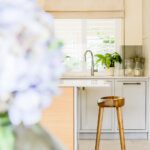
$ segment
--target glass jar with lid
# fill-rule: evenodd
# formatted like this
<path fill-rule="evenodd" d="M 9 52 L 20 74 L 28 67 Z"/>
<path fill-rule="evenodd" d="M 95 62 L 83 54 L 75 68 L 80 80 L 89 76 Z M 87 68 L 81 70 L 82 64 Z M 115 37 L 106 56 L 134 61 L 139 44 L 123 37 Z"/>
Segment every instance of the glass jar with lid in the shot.
<path fill-rule="evenodd" d="M 145 68 L 145 58 L 141 58 L 142 66 L 142 76 L 144 76 Z"/>
<path fill-rule="evenodd" d="M 144 61 L 143 63 L 144 59 L 140 57 L 136 57 L 134 58 L 135 62 L 134 72 L 134 76 L 142 76 L 144 71 L 144 66 L 143 68 L 144 64 L 143 65 Z"/>

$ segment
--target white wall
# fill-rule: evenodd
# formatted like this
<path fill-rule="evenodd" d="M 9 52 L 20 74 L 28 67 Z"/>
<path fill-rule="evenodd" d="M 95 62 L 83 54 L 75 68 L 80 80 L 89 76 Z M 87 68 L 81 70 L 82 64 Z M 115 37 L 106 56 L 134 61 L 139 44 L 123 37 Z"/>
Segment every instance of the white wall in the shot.
<path fill-rule="evenodd" d="M 150 75 L 150 0 L 143 0 L 143 45 L 144 53 L 146 60 L 146 64 L 145 62 L 146 69 L 145 67 L 147 75 Z"/>

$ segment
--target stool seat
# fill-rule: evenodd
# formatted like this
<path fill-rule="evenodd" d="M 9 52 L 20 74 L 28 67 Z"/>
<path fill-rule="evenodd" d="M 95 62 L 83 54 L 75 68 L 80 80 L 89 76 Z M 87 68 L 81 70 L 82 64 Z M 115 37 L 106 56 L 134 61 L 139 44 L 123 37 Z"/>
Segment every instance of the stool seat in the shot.
<path fill-rule="evenodd" d="M 98 105 L 101 107 L 120 107 L 124 106 L 125 102 L 125 101 L 123 97 L 113 96 L 106 96 L 108 97 L 103 97 L 99 100 L 101 101 L 98 101 Z"/>

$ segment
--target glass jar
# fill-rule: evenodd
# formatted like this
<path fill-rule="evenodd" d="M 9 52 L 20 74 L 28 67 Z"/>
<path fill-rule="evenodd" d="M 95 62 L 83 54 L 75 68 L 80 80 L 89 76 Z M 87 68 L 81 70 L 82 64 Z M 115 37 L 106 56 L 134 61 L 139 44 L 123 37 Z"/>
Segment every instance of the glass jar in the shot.
<path fill-rule="evenodd" d="M 18 126 L 14 126 L 10 123 L 8 115 L 8 113 L 0 113 L 0 150 L 66 150 L 60 143 L 56 138 L 49 133 L 38 124 L 28 127 L 26 127 L 22 125 Z"/>
<path fill-rule="evenodd" d="M 129 59 L 125 59 L 125 75 L 128 76 L 134 76 L 134 59 L 132 58 L 127 58 Z"/>
<path fill-rule="evenodd" d="M 58 140 L 44 129 L 38 124 L 30 127 L 26 127 L 22 125 L 14 128 L 14 133 L 15 139 L 14 150 L 66 150 L 58 141 Z"/>
<path fill-rule="evenodd" d="M 142 63 L 142 58 L 138 57 L 136 57 L 135 60 L 135 65 L 134 72 L 134 76 L 142 76 L 143 74 L 143 69 L 144 71 Z"/>
<path fill-rule="evenodd" d="M 145 68 L 144 70 L 145 66 L 145 58 L 141 58 L 142 66 L 142 76 L 144 76 Z"/>

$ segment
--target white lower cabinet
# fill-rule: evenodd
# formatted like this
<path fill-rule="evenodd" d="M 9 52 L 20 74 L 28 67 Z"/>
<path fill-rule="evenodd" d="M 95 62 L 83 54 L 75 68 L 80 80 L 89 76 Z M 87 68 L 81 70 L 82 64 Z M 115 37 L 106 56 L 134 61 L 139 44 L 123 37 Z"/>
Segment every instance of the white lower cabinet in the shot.
<path fill-rule="evenodd" d="M 106 82 L 108 83 L 103 86 L 92 87 L 88 87 L 80 88 L 80 114 L 80 131 L 91 132 L 95 132 L 97 127 L 98 109 L 97 101 L 102 97 L 108 95 L 113 95 L 113 81 L 108 81 Z M 105 109 L 104 113 L 103 122 L 103 131 L 112 131 L 113 128 L 114 112 L 112 109 Z"/>
<path fill-rule="evenodd" d="M 144 140 L 147 136 L 147 93 L 148 83 L 146 79 L 140 79 L 142 80 L 134 79 L 113 79 L 108 81 L 107 82 L 107 86 L 85 87 L 79 88 L 79 106 L 80 104 L 79 111 L 80 116 L 79 119 L 79 129 L 80 133 L 91 133 L 95 134 L 96 133 L 97 123 L 98 109 L 97 100 L 104 96 L 108 96 L 112 95 L 124 97 L 125 99 L 125 106 L 122 108 L 123 112 L 123 116 L 124 126 L 126 137 L 128 137 L 132 139 L 137 139 L 144 138 Z M 117 119 L 115 111 L 115 109 L 110 108 L 106 108 L 104 111 L 102 133 L 107 134 L 108 132 L 108 137 L 110 137 L 110 133 L 112 135 L 116 135 L 118 132 L 118 128 Z"/>
<path fill-rule="evenodd" d="M 124 128 L 127 132 L 127 130 L 129 131 L 142 130 L 146 130 L 146 98 L 147 92 L 146 88 L 147 86 L 145 81 L 132 81 L 130 80 L 122 81 L 119 80 L 115 82 L 115 95 L 122 96 L 125 98 L 125 105 L 123 108 L 123 112 Z"/>

